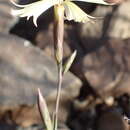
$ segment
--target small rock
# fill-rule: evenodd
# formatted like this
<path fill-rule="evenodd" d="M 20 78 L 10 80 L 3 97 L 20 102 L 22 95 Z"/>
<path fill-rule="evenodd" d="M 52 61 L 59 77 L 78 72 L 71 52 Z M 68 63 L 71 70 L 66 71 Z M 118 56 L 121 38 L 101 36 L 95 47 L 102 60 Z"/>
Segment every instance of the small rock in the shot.
<path fill-rule="evenodd" d="M 109 98 L 108 96 L 105 100 L 105 102 L 108 106 L 112 106 L 114 103 L 114 99 L 111 95 Z"/>

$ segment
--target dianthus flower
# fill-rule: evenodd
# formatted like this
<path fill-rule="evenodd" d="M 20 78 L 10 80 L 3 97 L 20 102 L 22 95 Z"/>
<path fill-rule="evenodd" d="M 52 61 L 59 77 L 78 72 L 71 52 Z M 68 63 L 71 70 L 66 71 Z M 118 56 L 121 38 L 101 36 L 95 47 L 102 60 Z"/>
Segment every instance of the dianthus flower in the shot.
<path fill-rule="evenodd" d="M 65 19 L 70 20 L 74 20 L 76 22 L 83 22 L 83 23 L 87 22 L 91 19 L 96 18 L 91 16 L 86 13 L 81 9 L 74 3 L 72 2 L 75 1 L 79 1 L 91 3 L 95 3 L 100 4 L 109 5 L 109 3 L 105 2 L 102 0 L 64 0 L 66 1 L 60 0 L 42 0 L 29 4 L 23 5 L 17 4 L 13 1 L 10 1 L 17 7 L 21 9 L 12 10 L 12 14 L 18 16 L 23 17 L 27 17 L 27 20 L 29 20 L 29 18 L 33 16 L 33 23 L 34 23 L 36 27 L 37 25 L 37 20 L 40 15 L 53 6 L 58 5 L 62 5 L 64 7 L 65 15 Z"/>

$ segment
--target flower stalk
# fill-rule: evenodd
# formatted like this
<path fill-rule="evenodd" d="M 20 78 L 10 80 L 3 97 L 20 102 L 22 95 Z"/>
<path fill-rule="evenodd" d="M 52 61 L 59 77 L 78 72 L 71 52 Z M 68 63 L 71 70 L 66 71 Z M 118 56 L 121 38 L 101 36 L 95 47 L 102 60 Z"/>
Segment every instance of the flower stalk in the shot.
<path fill-rule="evenodd" d="M 54 116 L 54 129 L 52 130 L 57 130 L 58 114 L 59 107 L 60 97 L 62 82 L 63 77 L 62 73 L 63 67 L 62 68 L 63 64 L 62 66 L 63 62 L 63 46 L 64 30 L 64 7 L 61 5 L 55 5 L 54 8 L 54 34 L 53 32 L 54 36 L 54 53 L 57 64 L 58 72 L 58 86 L 57 91 L 56 102 L 56 106 Z"/>

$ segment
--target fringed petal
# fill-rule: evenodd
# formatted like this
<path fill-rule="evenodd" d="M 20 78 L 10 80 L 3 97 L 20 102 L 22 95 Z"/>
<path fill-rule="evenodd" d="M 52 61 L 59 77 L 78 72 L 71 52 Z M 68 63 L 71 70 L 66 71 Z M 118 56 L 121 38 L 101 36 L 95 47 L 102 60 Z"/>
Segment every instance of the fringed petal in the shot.
<path fill-rule="evenodd" d="M 76 22 L 83 22 L 83 23 L 91 21 L 91 19 L 96 19 L 96 18 L 91 16 L 87 14 L 82 10 L 75 4 L 71 2 L 64 2 L 63 5 L 65 9 L 65 18 L 68 20 L 74 20 Z"/>
<path fill-rule="evenodd" d="M 35 2 L 31 4 L 24 5 L 20 5 L 13 2 L 12 3 L 17 7 L 21 8 L 23 9 L 13 10 L 11 11 L 12 15 L 23 17 L 27 17 L 28 20 L 32 15 L 33 17 L 33 21 L 36 26 L 37 26 L 37 20 L 40 15 L 50 8 L 56 4 L 58 4 L 58 1 L 56 0 L 40 0 L 42 1 Z"/>

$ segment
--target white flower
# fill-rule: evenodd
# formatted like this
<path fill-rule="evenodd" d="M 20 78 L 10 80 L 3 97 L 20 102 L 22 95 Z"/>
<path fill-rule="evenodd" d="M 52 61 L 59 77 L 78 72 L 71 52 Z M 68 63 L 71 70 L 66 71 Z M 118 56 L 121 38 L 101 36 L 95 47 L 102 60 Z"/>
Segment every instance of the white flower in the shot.
<path fill-rule="evenodd" d="M 33 23 L 34 23 L 36 27 L 37 25 L 37 20 L 40 15 L 53 6 L 58 4 L 62 4 L 64 6 L 65 10 L 65 18 L 68 20 L 73 20 L 77 22 L 85 22 L 90 21 L 90 19 L 96 18 L 94 17 L 93 17 L 87 14 L 82 10 L 75 4 L 72 2 L 70 1 L 81 1 L 90 3 L 94 3 L 108 5 L 108 3 L 107 3 L 102 0 L 67 0 L 60 2 L 62 1 L 56 0 L 41 0 L 30 4 L 22 5 L 16 4 L 15 2 L 11 1 L 16 7 L 20 8 L 21 9 L 13 10 L 11 12 L 12 14 L 18 16 L 23 17 L 27 17 L 27 20 L 29 20 L 29 18 L 33 16 Z"/>
<path fill-rule="evenodd" d="M 68 20 L 74 20 L 76 22 L 83 22 L 84 23 L 90 20 L 90 19 L 94 19 L 96 17 L 93 17 L 87 14 L 82 10 L 75 4 L 71 2 L 64 2 L 63 5 L 65 9 L 65 13 L 66 17 L 64 17 Z"/>

